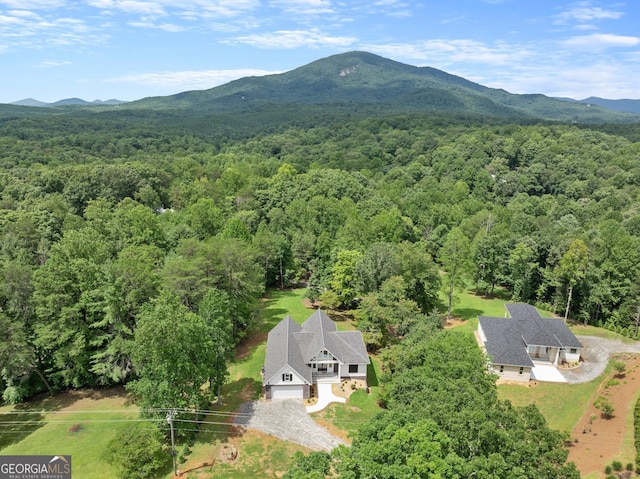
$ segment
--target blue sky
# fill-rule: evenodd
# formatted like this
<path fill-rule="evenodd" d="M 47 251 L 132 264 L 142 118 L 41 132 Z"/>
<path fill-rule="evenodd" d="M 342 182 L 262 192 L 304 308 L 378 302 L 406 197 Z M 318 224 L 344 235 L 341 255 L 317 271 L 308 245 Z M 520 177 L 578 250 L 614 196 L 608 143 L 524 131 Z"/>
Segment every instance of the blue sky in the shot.
<path fill-rule="evenodd" d="M 617 2 L 542 0 L 385 0 L 371 1 L 345 0 L 0 0 L 0 102 L 12 102 L 29 97 L 48 102 L 66 98 L 130 100 L 216 86 L 240 77 L 283 72 L 330 55 L 355 50 L 367 51 L 411 65 L 434 67 L 485 85 L 517 93 L 537 93 L 581 99 L 591 96 L 640 99 L 640 3 L 636 0 Z"/>

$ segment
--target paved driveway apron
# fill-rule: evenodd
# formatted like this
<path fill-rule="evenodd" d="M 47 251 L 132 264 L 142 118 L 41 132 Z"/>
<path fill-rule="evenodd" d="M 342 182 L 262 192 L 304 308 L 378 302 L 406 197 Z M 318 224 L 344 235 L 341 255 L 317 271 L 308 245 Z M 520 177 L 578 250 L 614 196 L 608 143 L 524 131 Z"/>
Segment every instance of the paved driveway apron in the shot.
<path fill-rule="evenodd" d="M 571 370 L 560 370 L 569 383 L 579 383 L 588 382 L 596 378 L 604 371 L 609 359 L 613 354 L 620 353 L 640 353 L 640 343 L 624 343 L 619 340 L 608 339 L 590 336 L 577 336 L 584 347 L 583 354 L 584 361 L 578 368 Z"/>
<path fill-rule="evenodd" d="M 245 403 L 240 406 L 239 413 L 234 420 L 234 424 L 258 430 L 276 437 L 302 445 L 311 449 L 329 451 L 341 444 L 346 444 L 343 440 L 333 435 L 310 418 L 300 401 L 292 400 L 272 400 L 270 401 L 260 401 Z"/>

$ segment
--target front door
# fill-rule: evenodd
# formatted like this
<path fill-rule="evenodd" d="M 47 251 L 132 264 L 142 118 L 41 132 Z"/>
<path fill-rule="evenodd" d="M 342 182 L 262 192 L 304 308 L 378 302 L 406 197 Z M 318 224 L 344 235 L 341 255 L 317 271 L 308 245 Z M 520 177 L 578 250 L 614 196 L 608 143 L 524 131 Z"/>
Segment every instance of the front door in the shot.
<path fill-rule="evenodd" d="M 325 363 L 320 363 L 322 364 L 318 364 L 318 372 L 321 373 L 326 373 L 327 371 L 327 364 Z"/>

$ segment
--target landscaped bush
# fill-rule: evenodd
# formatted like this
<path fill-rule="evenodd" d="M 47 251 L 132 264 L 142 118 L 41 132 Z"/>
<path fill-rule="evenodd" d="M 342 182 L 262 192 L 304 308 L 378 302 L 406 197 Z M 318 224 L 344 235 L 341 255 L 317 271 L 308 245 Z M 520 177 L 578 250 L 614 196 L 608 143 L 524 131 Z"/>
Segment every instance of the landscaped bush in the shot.
<path fill-rule="evenodd" d="M 606 397 L 599 396 L 594 403 L 594 405 L 597 409 L 601 411 L 603 417 L 607 419 L 612 418 L 614 413 L 615 409 L 611 403 Z"/>

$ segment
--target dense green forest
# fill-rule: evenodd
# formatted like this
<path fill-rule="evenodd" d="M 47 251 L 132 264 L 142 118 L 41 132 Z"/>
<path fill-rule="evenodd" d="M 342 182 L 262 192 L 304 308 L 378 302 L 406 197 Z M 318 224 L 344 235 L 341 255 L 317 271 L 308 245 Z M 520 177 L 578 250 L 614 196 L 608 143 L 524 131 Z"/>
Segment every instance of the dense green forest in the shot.
<path fill-rule="evenodd" d="M 466 281 L 485 295 L 499 287 L 507 288 L 515 301 L 526 301 L 581 322 L 600 325 L 632 337 L 638 337 L 640 277 L 640 144 L 631 140 L 637 127 L 624 126 L 625 136 L 573 125 L 549 124 L 491 124 L 407 114 L 390 118 L 342 120 L 331 125 L 263 133 L 241 141 L 138 124 L 55 116 L 5 119 L 0 126 L 1 329 L 9 332 L 0 352 L 4 401 L 17 402 L 40 390 L 124 383 L 136 376 L 132 361 L 137 321 L 162 298 L 177 298 L 162 307 L 181 307 L 211 323 L 210 307 L 228 322 L 234 345 L 252 325 L 256 304 L 266 287 L 284 287 L 301 279 L 309 282 L 312 299 L 322 298 L 328 306 L 353 309 L 371 349 L 381 348 L 401 337 L 417 314 L 428 314 L 437 306 L 440 289 L 455 298 L 455 290 Z M 217 301 L 205 301 L 213 290 L 219 293 Z"/>
<path fill-rule="evenodd" d="M 472 470 L 480 477 L 579 477 L 573 465 L 565 465 L 564 436 L 550 431 L 536 408 L 519 409 L 497 400 L 494 378 L 485 373 L 483 355 L 463 337 L 440 331 L 434 313 L 450 314 L 457 290 L 470 285 L 485 296 L 506 291 L 513 301 L 526 301 L 576 321 L 598 325 L 638 339 L 640 317 L 640 126 L 584 126 L 414 114 L 369 118 L 349 114 L 292 123 L 250 124 L 243 129 L 215 118 L 182 118 L 129 111 L 98 114 L 85 110 L 28 115 L 5 112 L 0 119 L 0 330 L 6 333 L 0 347 L 0 384 L 5 402 L 17 403 L 43 391 L 124 384 L 143 408 L 197 407 L 211 400 L 226 377 L 226 363 L 239 341 L 252 329 L 264 290 L 307 282 L 310 298 L 326 306 L 350 311 L 370 350 L 379 352 L 384 366 L 383 412 L 357 434 L 352 447 L 296 459 L 290 477 L 322 477 L 329 467 L 344 477 L 469 477 Z"/>

